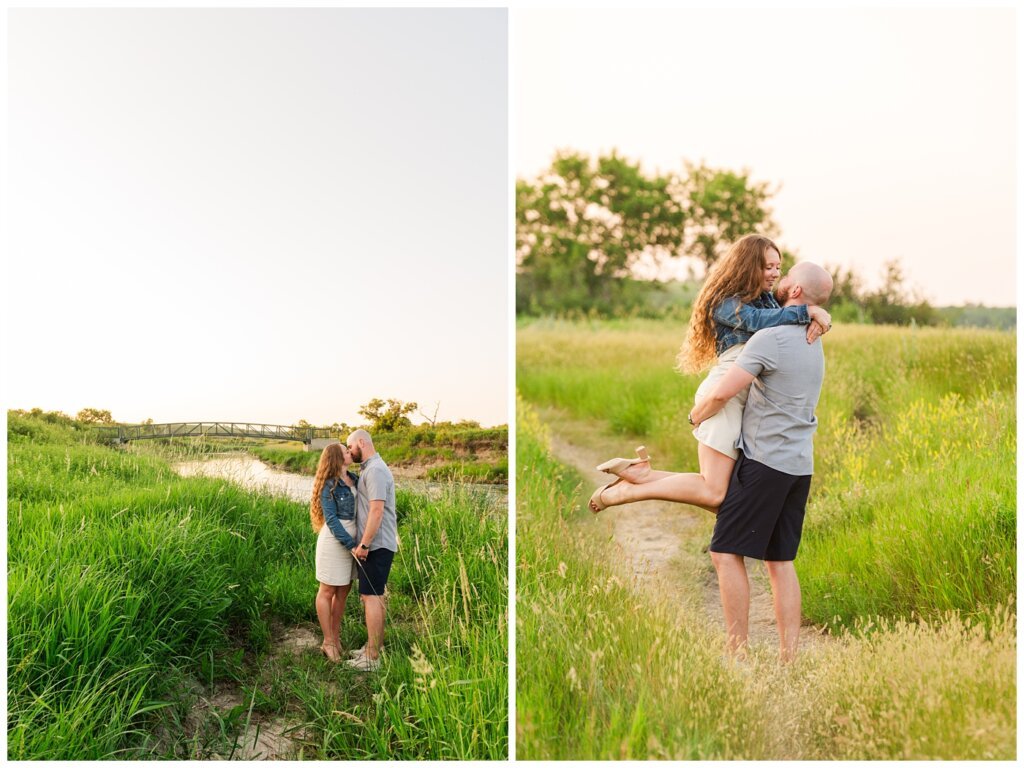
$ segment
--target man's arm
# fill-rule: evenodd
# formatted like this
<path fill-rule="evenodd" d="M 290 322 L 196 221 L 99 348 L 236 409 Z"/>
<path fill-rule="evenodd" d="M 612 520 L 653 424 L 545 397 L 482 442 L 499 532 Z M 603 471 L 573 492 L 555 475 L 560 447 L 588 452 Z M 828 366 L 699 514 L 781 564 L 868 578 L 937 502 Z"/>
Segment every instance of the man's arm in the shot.
<path fill-rule="evenodd" d="M 756 375 L 734 364 L 717 383 L 710 393 L 690 411 L 690 421 L 695 427 L 720 411 L 731 398 L 750 385 Z"/>
<path fill-rule="evenodd" d="M 384 510 L 384 500 L 370 500 L 369 505 L 369 511 L 365 527 L 361 536 L 361 544 L 365 544 L 367 548 L 359 547 L 353 552 L 361 559 L 365 559 L 368 552 L 368 548 L 372 542 L 379 528 L 382 521 Z"/>

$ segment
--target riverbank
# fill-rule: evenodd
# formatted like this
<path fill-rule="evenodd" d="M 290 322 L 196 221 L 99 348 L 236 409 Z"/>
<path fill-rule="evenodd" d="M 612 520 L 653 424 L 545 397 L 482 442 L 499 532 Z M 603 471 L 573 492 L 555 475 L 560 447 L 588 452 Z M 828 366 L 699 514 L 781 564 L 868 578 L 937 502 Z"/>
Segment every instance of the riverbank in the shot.
<path fill-rule="evenodd" d="M 451 426 L 432 428 L 427 424 L 374 435 L 375 446 L 396 476 L 429 481 L 456 481 L 465 483 L 508 484 L 508 426 L 489 428 Z M 318 451 L 304 451 L 299 443 L 276 442 L 252 445 L 248 450 L 270 465 L 293 472 L 314 475 L 319 457 Z"/>

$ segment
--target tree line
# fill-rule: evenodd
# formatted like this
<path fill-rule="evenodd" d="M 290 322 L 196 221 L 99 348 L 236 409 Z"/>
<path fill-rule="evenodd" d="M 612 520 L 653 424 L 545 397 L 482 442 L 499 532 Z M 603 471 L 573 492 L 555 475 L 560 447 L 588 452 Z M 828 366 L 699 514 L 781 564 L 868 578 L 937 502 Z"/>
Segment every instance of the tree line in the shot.
<path fill-rule="evenodd" d="M 406 402 L 393 398 L 373 398 L 357 410 L 367 420 L 365 424 L 354 426 L 341 422 L 318 426 L 300 418 L 293 426 L 300 428 L 330 429 L 333 433 L 346 435 L 361 426 L 372 433 L 391 432 L 414 426 L 409 415 L 418 411 L 425 421 L 422 427 L 439 428 L 481 429 L 480 423 L 472 420 L 461 420 L 457 422 L 439 421 L 437 417 L 441 404 L 436 405 L 432 416 L 420 411 L 417 402 Z M 110 410 L 89 407 L 80 410 L 74 418 L 60 411 L 45 411 L 40 408 L 33 408 L 28 411 L 17 409 L 10 412 L 21 415 L 41 419 L 47 422 L 66 426 L 85 425 L 118 425 Z M 153 424 L 153 418 L 148 418 L 141 424 Z"/>
<path fill-rule="evenodd" d="M 685 163 L 681 172 L 645 172 L 639 165 L 613 152 L 593 157 L 574 151 L 557 152 L 549 168 L 533 179 L 516 179 L 516 316 L 608 316 L 687 317 L 700 283 L 692 274 L 689 281 L 665 282 L 648 277 L 672 261 L 685 260 L 705 271 L 741 236 L 754 232 L 778 239 L 780 232 L 769 204 L 777 189 L 751 178 L 750 172 L 713 168 L 705 164 Z M 898 259 L 886 264 L 879 289 L 865 290 L 860 274 L 825 264 L 837 284 L 830 305 L 833 316 L 846 322 L 931 325 L 976 323 L 996 327 L 1015 327 L 1015 309 L 999 309 L 987 314 L 984 308 L 958 313 L 936 309 L 909 287 Z M 781 245 L 784 271 L 796 262 L 796 255 Z"/>

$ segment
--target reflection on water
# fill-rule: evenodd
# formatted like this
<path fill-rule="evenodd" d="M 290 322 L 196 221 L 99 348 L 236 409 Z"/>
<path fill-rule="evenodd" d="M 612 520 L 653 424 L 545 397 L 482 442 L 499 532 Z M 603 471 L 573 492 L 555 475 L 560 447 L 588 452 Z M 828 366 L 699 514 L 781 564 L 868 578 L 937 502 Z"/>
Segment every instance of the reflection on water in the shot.
<path fill-rule="evenodd" d="M 272 468 L 252 456 L 235 454 L 230 456 L 176 463 L 174 469 L 182 476 L 201 476 L 228 479 L 248 489 L 264 491 L 276 495 L 282 495 L 297 501 L 309 501 L 312 493 L 314 477 L 286 472 Z"/>
<path fill-rule="evenodd" d="M 314 477 L 274 469 L 248 454 L 229 454 L 201 460 L 174 463 L 174 469 L 182 476 L 196 476 L 215 477 L 230 480 L 248 489 L 259 490 L 276 495 L 282 495 L 297 501 L 309 502 L 312 492 Z M 404 477 L 395 477 L 396 488 L 436 499 L 450 486 L 445 484 Z M 489 504 L 497 505 L 499 509 L 507 505 L 507 485 L 466 484 L 464 490 L 482 495 Z"/>

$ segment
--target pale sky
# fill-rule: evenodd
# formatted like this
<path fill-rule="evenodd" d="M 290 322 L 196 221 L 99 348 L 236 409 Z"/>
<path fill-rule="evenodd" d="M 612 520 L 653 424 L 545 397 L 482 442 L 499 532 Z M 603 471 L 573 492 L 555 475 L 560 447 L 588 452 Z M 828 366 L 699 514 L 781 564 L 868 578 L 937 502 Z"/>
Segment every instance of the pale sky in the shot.
<path fill-rule="evenodd" d="M 7 408 L 108 409 L 121 421 L 233 420 L 271 423 L 361 421 L 356 409 L 374 397 L 419 401 L 422 410 L 443 420 L 473 419 L 488 425 L 508 423 L 508 231 L 507 13 L 504 9 L 150 9 L 16 10 L 9 11 L 7 249 L 4 259 L 4 400 Z"/>
<path fill-rule="evenodd" d="M 754 179 L 781 188 L 770 202 L 781 230 L 780 243 L 803 259 L 858 269 L 870 287 L 876 284 L 884 262 L 898 257 L 909 280 L 934 304 L 1016 305 L 1016 10 L 953 9 L 759 10 L 733 8 L 725 10 L 518 10 L 513 17 L 515 167 L 517 176 L 531 178 L 548 166 L 557 148 L 575 149 L 594 155 L 614 149 L 650 170 L 683 171 L 683 159 L 737 171 L 748 168 Z"/>

